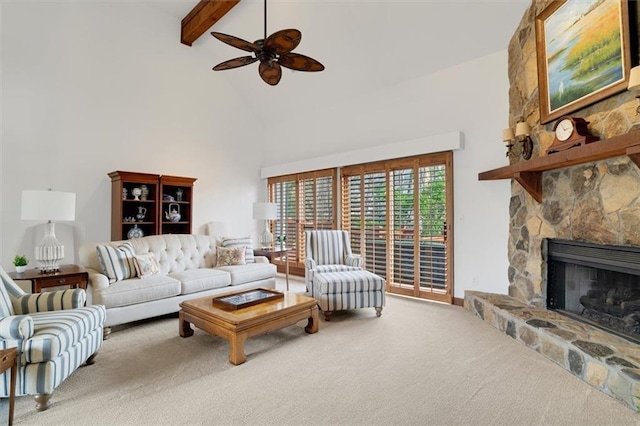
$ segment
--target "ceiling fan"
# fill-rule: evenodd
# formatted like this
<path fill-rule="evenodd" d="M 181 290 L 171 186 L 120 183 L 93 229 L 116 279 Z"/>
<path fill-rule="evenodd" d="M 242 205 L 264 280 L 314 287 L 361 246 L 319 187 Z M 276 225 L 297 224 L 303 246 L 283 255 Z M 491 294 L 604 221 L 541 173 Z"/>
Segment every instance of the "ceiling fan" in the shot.
<path fill-rule="evenodd" d="M 264 38 L 252 43 L 231 35 L 215 32 L 210 32 L 214 37 L 227 44 L 242 50 L 253 53 L 253 55 L 240 57 L 225 61 L 215 66 L 213 70 L 218 71 L 236 68 L 260 61 L 259 70 L 260 77 L 269 85 L 277 85 L 281 79 L 282 71 L 281 67 L 299 71 L 315 72 L 324 70 L 324 66 L 316 60 L 307 56 L 292 52 L 300 43 L 302 35 L 298 29 L 287 29 L 278 31 L 267 37 L 267 1 L 264 0 Z"/>

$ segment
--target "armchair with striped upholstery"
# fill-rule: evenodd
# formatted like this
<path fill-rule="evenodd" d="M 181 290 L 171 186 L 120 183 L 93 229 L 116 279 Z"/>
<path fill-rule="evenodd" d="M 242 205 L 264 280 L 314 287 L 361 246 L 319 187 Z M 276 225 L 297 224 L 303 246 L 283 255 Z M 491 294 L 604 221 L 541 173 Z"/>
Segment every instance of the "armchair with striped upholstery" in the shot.
<path fill-rule="evenodd" d="M 351 249 L 349 235 L 347 231 L 339 230 L 314 230 L 305 232 L 305 248 L 306 252 L 305 267 L 305 281 L 308 293 L 314 296 L 313 282 L 314 274 L 319 273 L 333 272 L 356 271 L 362 270 L 362 257 L 358 255 L 353 255 Z"/>
<path fill-rule="evenodd" d="M 363 269 L 363 264 L 361 256 L 352 254 L 348 232 L 340 230 L 322 230 L 318 231 L 306 231 L 305 279 L 308 293 L 315 298 L 327 321 L 329 321 L 334 311 L 374 307 L 379 318 L 385 303 L 385 290 L 386 282 L 384 278 Z"/>
<path fill-rule="evenodd" d="M 37 411 L 44 411 L 51 406 L 50 399 L 55 388 L 78 368 L 81 364 L 92 364 L 102 343 L 103 325 L 106 315 L 105 308 L 101 305 L 85 306 L 86 295 L 84 289 L 74 289 L 46 292 L 35 294 L 25 293 L 0 266 L 0 349 L 16 347 L 18 352 L 18 368 L 16 384 L 16 395 L 35 395 Z M 0 375 L 0 397 L 9 397 L 10 376 L 8 371 Z"/>

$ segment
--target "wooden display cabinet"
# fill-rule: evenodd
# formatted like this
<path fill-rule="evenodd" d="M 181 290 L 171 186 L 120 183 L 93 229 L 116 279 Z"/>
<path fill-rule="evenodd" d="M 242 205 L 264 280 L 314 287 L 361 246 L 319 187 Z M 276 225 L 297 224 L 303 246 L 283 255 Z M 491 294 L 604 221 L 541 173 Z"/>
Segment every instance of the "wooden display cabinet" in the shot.
<path fill-rule="evenodd" d="M 137 226 L 145 236 L 159 234 L 158 222 L 159 212 L 158 202 L 159 198 L 159 175 L 153 174 L 119 171 L 115 171 L 108 174 L 112 181 L 111 240 L 113 241 L 126 239 L 131 229 Z M 148 189 L 148 195 L 141 194 L 136 201 L 133 193 L 134 188 L 144 189 L 143 185 Z"/>
<path fill-rule="evenodd" d="M 162 175 L 159 180 L 160 186 L 160 192 L 162 200 L 161 207 L 158 211 L 159 213 L 158 223 L 160 224 L 160 234 L 188 234 L 192 233 L 192 216 L 193 186 L 196 178 L 173 176 Z M 175 220 L 175 213 L 180 214 L 180 220 Z"/>

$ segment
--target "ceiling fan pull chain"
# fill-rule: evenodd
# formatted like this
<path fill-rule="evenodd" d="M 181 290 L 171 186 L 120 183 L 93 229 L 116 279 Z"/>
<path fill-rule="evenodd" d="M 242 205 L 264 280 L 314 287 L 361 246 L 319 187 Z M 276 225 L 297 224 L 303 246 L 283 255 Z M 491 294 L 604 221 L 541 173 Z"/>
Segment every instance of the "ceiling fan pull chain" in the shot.
<path fill-rule="evenodd" d="M 264 0 L 264 36 L 263 40 L 266 40 L 267 38 L 267 0 Z"/>

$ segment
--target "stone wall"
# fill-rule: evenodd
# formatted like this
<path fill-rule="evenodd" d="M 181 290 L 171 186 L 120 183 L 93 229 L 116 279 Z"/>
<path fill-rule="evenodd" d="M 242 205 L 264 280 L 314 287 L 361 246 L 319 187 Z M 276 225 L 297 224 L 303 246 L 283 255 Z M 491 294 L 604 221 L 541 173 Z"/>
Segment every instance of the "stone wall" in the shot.
<path fill-rule="evenodd" d="M 513 179 L 511 188 L 509 242 L 509 295 L 528 304 L 541 307 L 546 306 L 545 276 L 542 243 L 545 238 L 557 238 L 607 244 L 640 246 L 640 171 L 627 157 L 618 157 L 609 160 L 545 172 L 543 179 L 543 202 L 539 204 Z M 552 2 L 534 0 L 521 21 L 509 44 L 509 126 L 513 129 L 522 116 L 531 127 L 534 144 L 533 158 L 544 153 L 553 141 L 553 122 L 540 125 L 535 34 L 535 17 Z M 606 143 L 604 139 L 640 129 L 640 116 L 636 112 L 638 101 L 633 93 L 626 91 L 570 114 L 588 120 L 591 132 L 604 140 L 596 143 Z M 521 161 L 519 143 L 510 162 Z"/>

